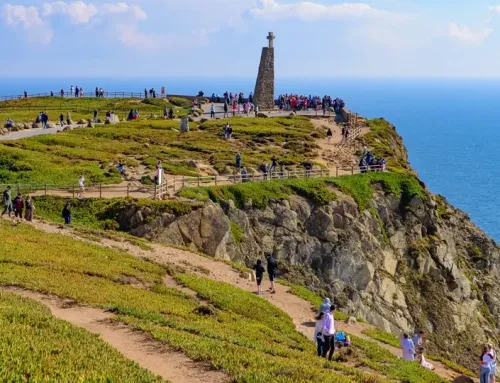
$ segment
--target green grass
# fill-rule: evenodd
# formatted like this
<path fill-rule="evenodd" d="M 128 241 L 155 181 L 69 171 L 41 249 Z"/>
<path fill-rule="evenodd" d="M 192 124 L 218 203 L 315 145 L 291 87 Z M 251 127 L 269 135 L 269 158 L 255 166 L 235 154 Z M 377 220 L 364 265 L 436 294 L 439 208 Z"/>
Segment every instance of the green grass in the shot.
<path fill-rule="evenodd" d="M 245 236 L 245 232 L 244 231 L 236 222 L 232 221 L 230 223 L 230 230 L 234 240 L 239 246 L 243 241 Z"/>
<path fill-rule="evenodd" d="M 169 109 L 172 107 L 176 116 L 183 116 L 187 114 L 189 101 L 182 99 L 175 100 L 176 102 L 167 102 L 162 99 L 151 99 L 143 100 L 132 98 L 112 98 L 108 99 L 100 98 L 80 98 L 40 97 L 8 101 L 0 103 L 0 121 L 5 122 L 9 117 L 15 122 L 34 122 L 37 115 L 44 110 L 49 115 L 49 121 L 58 122 L 61 113 L 66 117 L 66 113 L 70 112 L 72 120 L 76 122 L 81 119 L 92 119 L 94 110 L 98 110 L 98 117 L 104 121 L 106 112 L 113 111 L 122 119 L 126 118 L 131 109 L 140 111 L 140 119 L 149 118 L 153 113 L 159 117 L 163 117 L 163 109 L 165 106 Z"/>
<path fill-rule="evenodd" d="M 162 378 L 155 378 L 150 373 L 124 358 L 121 354 L 101 340 L 97 336 L 52 316 L 49 310 L 40 304 L 7 292 L 0 291 L 0 356 L 2 360 L 0 367 L 0 380 L 11 382 L 63 381 L 68 382 L 86 381 L 119 382 L 123 381 L 146 382 L 163 382 Z"/>
<path fill-rule="evenodd" d="M 384 331 L 378 328 L 375 328 L 371 329 L 367 329 L 362 331 L 362 333 L 368 336 L 373 339 L 377 340 L 381 342 L 392 346 L 398 348 L 400 347 L 400 339 L 396 336 L 390 333 Z"/>
<path fill-rule="evenodd" d="M 364 383 L 369 381 L 371 374 L 351 369 L 335 363 L 326 363 L 315 355 L 313 343 L 297 332 L 289 316 L 262 298 L 227 284 L 186 274 L 173 274 L 176 279 L 194 291 L 214 308 L 209 315 L 201 313 L 198 300 L 177 290 L 164 286 L 160 282 L 167 268 L 134 258 L 122 252 L 87 244 L 64 236 L 52 235 L 38 231 L 29 225 L 0 222 L 0 234 L 4 239 L 0 244 L 0 285 L 14 285 L 37 291 L 51 293 L 80 303 L 104 308 L 114 313 L 114 319 L 146 332 L 153 338 L 185 353 L 193 359 L 210 363 L 213 368 L 225 370 L 235 382 L 289 382 Z M 407 379 L 408 383 L 428 383 L 441 382 L 433 376 L 390 355 L 382 354 L 374 345 L 366 342 L 355 345 L 358 358 L 370 360 L 375 371 L 383 371 L 392 377 L 404 376 L 406 370 L 413 372 Z M 97 353 L 101 361 L 113 355 L 105 351 Z M 30 353 L 23 353 L 20 358 L 27 363 Z M 368 353 L 374 353 L 377 359 L 372 360 Z"/>
<path fill-rule="evenodd" d="M 142 199 L 138 200 L 130 198 L 98 199 L 74 199 L 51 196 L 34 197 L 34 203 L 36 208 L 35 213 L 37 217 L 49 220 L 58 223 L 64 223 L 61 213 L 67 201 L 71 203 L 72 215 L 72 225 L 78 228 L 94 229 L 99 230 L 120 230 L 126 228 L 120 228 L 119 221 L 120 214 L 128 207 L 133 206 L 140 208 L 146 207 L 150 209 L 152 214 L 148 217 L 157 218 L 165 214 L 172 214 L 179 216 L 190 213 L 197 206 L 189 203 L 173 200 L 155 201 L 147 199 Z"/>
<path fill-rule="evenodd" d="M 334 188 L 337 188 L 354 199 L 361 210 L 367 209 L 373 194 L 372 184 L 381 184 L 384 191 L 391 194 L 401 195 L 403 203 L 408 203 L 413 196 L 417 195 L 426 200 L 428 195 L 415 177 L 406 174 L 390 173 L 370 173 L 332 178 L 287 180 L 281 180 L 250 183 L 226 186 L 191 188 L 181 189 L 178 196 L 203 201 L 211 200 L 216 202 L 222 200 L 233 200 L 240 209 L 251 202 L 253 207 L 261 209 L 266 208 L 271 200 L 287 199 L 292 195 L 297 194 L 319 204 L 325 204 L 336 199 Z"/>

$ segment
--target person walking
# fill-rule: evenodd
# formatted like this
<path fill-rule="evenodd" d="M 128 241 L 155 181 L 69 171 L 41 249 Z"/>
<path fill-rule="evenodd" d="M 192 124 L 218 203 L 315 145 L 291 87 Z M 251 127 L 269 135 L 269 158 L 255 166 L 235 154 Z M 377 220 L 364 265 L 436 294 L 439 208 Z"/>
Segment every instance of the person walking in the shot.
<path fill-rule="evenodd" d="M 414 343 L 413 343 L 412 339 L 410 339 L 408 334 L 404 333 L 406 334 L 403 334 L 403 338 L 401 341 L 401 346 L 403 354 L 403 359 L 410 361 L 414 361 L 416 352 Z"/>
<path fill-rule="evenodd" d="M 97 123 L 98 121 L 98 112 L 96 108 L 93 113 L 93 119 L 94 123 Z"/>
<path fill-rule="evenodd" d="M 320 314 L 322 312 L 324 313 L 330 310 L 331 304 L 331 302 L 329 298 L 324 298 L 324 300 L 322 304 L 320 306 L 319 310 Z"/>
<path fill-rule="evenodd" d="M 332 138 L 333 134 L 331 129 L 329 127 L 327 133 L 327 138 L 328 142 L 330 142 Z"/>
<path fill-rule="evenodd" d="M 240 169 L 242 165 L 242 157 L 240 153 L 237 153 L 235 160 L 235 165 L 236 169 Z"/>
<path fill-rule="evenodd" d="M 276 277 L 278 267 L 276 259 L 274 258 L 272 254 L 269 254 L 267 258 L 267 271 L 268 273 L 271 286 L 269 290 L 270 290 L 272 294 L 276 294 L 275 288 L 274 281 Z"/>
<path fill-rule="evenodd" d="M 31 222 L 33 218 L 33 214 L 35 207 L 33 202 L 31 198 L 32 197 L 28 195 L 25 202 L 25 217 L 24 217 L 26 221 Z"/>
<path fill-rule="evenodd" d="M 23 218 L 24 202 L 21 193 L 18 193 L 16 197 L 13 202 L 14 211 L 15 215 L 15 218 L 19 218 L 21 219 Z"/>
<path fill-rule="evenodd" d="M 322 332 L 323 328 L 323 324 L 324 318 L 325 313 L 321 311 L 316 318 L 316 322 L 314 334 L 314 341 L 317 345 L 317 356 L 322 357 L 325 345 L 325 340 Z"/>
<path fill-rule="evenodd" d="M 212 102 L 210 109 L 210 115 L 212 119 L 215 119 L 215 108 L 213 103 Z"/>
<path fill-rule="evenodd" d="M 329 361 L 331 361 L 333 357 L 335 349 L 335 322 L 334 318 L 333 313 L 336 307 L 332 305 L 329 311 L 324 314 L 323 324 L 322 329 L 322 334 L 324 338 L 324 345 L 322 357 L 326 358 L 328 354 Z"/>
<path fill-rule="evenodd" d="M 79 187 L 79 191 L 78 198 L 83 198 L 85 190 L 85 185 L 84 187 L 85 179 L 83 175 L 81 175 L 78 180 Z"/>
<path fill-rule="evenodd" d="M 262 295 L 262 286 L 261 286 L 264 273 L 265 273 L 265 269 L 263 265 L 261 260 L 257 260 L 257 262 L 255 266 L 254 264 L 253 270 L 255 271 L 256 277 L 256 281 L 258 289 L 258 295 Z"/>
<path fill-rule="evenodd" d="M 490 383 L 491 370 L 491 366 L 494 361 L 495 360 L 493 355 L 489 352 L 489 345 L 484 345 L 482 353 L 480 359 L 480 383 Z"/>
<path fill-rule="evenodd" d="M 226 101 L 224 104 L 224 118 L 228 118 L 229 117 L 228 110 L 228 104 Z"/>
<path fill-rule="evenodd" d="M 8 213 L 8 216 L 11 217 L 11 214 L 13 210 L 12 201 L 11 190 L 11 186 L 9 185 L 3 193 L 3 199 L 4 209 L 2 213 L 2 216 Z"/>
<path fill-rule="evenodd" d="M 64 219 L 66 225 L 70 225 L 71 223 L 72 215 L 71 210 L 71 206 L 70 202 L 67 202 L 62 212 L 62 216 Z"/>

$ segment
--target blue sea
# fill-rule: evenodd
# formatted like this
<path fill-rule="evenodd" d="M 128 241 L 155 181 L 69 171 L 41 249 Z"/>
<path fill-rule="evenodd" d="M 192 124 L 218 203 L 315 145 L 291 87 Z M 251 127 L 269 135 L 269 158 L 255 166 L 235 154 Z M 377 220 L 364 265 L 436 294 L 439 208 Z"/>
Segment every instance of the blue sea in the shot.
<path fill-rule="evenodd" d="M 500 179 L 497 161 L 500 157 L 500 79 L 399 79 L 325 78 L 303 79 L 277 78 L 276 83 L 276 93 L 326 94 L 343 98 L 349 109 L 369 118 L 383 117 L 393 123 L 404 140 L 409 152 L 411 164 L 431 191 L 444 195 L 452 204 L 468 213 L 474 222 L 496 240 L 500 242 L 500 214 L 495 213 L 500 201 Z M 247 94 L 254 89 L 254 78 L 183 78 L 170 79 L 166 78 L 84 79 L 0 79 L 0 95 L 21 94 L 25 89 L 28 93 L 57 92 L 62 88 L 67 89 L 72 85 L 84 87 L 85 91 L 91 91 L 97 86 L 109 91 L 139 92 L 154 87 L 158 92 L 163 85 L 169 94 L 196 94 L 202 89 L 206 94 L 243 91 Z"/>

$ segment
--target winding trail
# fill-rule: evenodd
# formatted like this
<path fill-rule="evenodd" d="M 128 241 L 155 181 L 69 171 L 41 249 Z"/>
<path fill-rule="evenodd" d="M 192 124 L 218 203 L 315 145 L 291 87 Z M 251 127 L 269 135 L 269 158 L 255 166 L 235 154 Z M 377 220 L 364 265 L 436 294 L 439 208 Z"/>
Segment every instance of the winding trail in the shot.
<path fill-rule="evenodd" d="M 43 231 L 53 233 L 70 236 L 75 239 L 81 240 L 101 246 L 123 250 L 134 256 L 162 264 L 173 265 L 178 265 L 188 269 L 190 273 L 203 277 L 208 277 L 217 281 L 224 282 L 252 293 L 256 293 L 256 285 L 229 265 L 225 263 L 187 251 L 158 244 L 151 244 L 152 251 L 144 250 L 137 246 L 127 242 L 121 242 L 104 238 L 100 242 L 95 243 L 88 239 L 80 237 L 76 231 L 52 224 L 41 222 L 33 222 L 34 226 Z M 295 295 L 289 293 L 290 288 L 276 283 L 276 294 L 264 293 L 262 297 L 285 312 L 290 316 L 298 331 L 309 339 L 313 340 L 315 310 L 310 303 Z M 388 350 L 397 357 L 401 357 L 401 350 L 366 336 L 363 331 L 367 329 L 375 329 L 372 325 L 364 323 L 349 324 L 343 321 L 336 321 L 336 328 L 361 338 L 369 340 Z M 440 362 L 432 361 L 436 373 L 444 379 L 450 382 L 461 375 L 450 369 Z M 178 286 L 175 281 L 168 279 L 163 282 L 170 287 L 178 288 L 185 292 L 189 290 Z M 200 271 L 201 268 L 210 270 L 209 276 Z M 264 282 L 263 289 L 267 288 Z"/>

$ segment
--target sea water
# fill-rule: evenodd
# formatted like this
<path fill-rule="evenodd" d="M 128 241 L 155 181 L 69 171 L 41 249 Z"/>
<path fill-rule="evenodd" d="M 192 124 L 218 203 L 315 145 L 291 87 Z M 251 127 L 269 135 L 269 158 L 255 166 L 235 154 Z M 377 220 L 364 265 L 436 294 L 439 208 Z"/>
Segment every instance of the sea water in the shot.
<path fill-rule="evenodd" d="M 300 79 L 278 78 L 276 82 L 276 93 L 294 93 L 320 95 L 330 95 L 343 98 L 349 109 L 369 118 L 383 117 L 394 124 L 408 148 L 411 164 L 432 192 L 443 194 L 452 204 L 468 213 L 474 222 L 496 240 L 500 240 L 500 215 L 495 211 L 500 202 L 500 99 L 500 80 L 494 79 L 376 79 L 304 78 Z M 163 85 L 169 94 L 184 94 L 193 95 L 202 90 L 206 94 L 243 91 L 246 95 L 253 90 L 255 80 L 251 78 L 134 78 L 114 79 L 84 78 L 75 79 L 0 79 L 0 96 L 20 94 L 25 90 L 29 93 L 59 92 L 61 88 L 68 89 L 72 85 L 83 87 L 86 92 L 91 92 L 97 86 L 109 91 L 141 92 L 154 87 L 158 93 Z"/>

